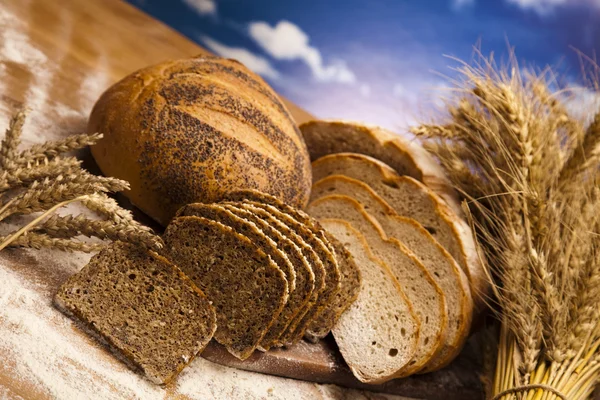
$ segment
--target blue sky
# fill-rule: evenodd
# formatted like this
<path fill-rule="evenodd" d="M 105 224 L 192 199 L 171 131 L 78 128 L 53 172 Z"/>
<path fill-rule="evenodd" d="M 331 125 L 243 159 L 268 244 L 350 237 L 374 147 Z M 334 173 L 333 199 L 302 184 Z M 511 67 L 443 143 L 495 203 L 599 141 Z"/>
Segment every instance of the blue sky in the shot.
<path fill-rule="evenodd" d="M 401 131 L 439 105 L 439 100 L 455 75 L 456 62 L 445 56 L 456 57 L 468 61 L 472 59 L 474 46 L 478 44 L 485 55 L 494 52 L 496 60 L 506 60 L 509 46 L 515 47 L 520 66 L 553 67 L 569 82 L 576 81 L 581 75 L 581 63 L 576 49 L 591 57 L 600 52 L 600 0 L 302 0 L 129 0 L 134 4 L 210 50 L 225 57 L 237 58 L 266 79 L 277 91 L 319 117 L 357 120 Z"/>

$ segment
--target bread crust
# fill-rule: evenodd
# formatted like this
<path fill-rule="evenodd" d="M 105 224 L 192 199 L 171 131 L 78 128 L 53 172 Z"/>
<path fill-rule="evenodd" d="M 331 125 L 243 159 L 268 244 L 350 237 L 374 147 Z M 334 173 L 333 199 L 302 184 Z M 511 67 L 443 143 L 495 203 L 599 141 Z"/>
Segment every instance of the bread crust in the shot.
<path fill-rule="evenodd" d="M 298 207 L 304 207 L 308 199 L 311 182 L 310 162 L 305 143 L 289 112 L 273 91 L 263 80 L 236 61 L 209 56 L 166 62 L 137 71 L 112 86 L 98 100 L 90 114 L 87 132 L 100 132 L 105 135 L 92 149 L 92 154 L 104 174 L 127 180 L 132 188 L 125 193 L 132 203 L 161 224 L 166 225 L 180 207 L 191 202 L 216 202 L 227 191 L 239 188 L 254 188 L 273 194 Z"/>
<path fill-rule="evenodd" d="M 457 194 L 446 177 L 441 167 L 426 150 L 416 143 L 406 139 L 390 131 L 377 127 L 354 122 L 314 120 L 300 125 L 300 129 L 306 142 L 310 156 L 313 161 L 330 154 L 348 152 L 364 154 L 380 160 L 391 167 L 400 175 L 410 176 L 424 183 L 440 196 L 458 216 L 463 214 Z"/>

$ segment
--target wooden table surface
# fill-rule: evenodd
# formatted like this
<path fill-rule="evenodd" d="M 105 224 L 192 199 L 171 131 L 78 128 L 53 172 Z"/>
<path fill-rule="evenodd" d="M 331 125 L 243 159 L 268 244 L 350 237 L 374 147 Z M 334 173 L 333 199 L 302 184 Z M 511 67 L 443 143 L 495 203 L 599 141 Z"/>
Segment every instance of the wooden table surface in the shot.
<path fill-rule="evenodd" d="M 63 253 L 51 250 L 34 251 L 14 249 L 0 252 L 0 399 L 97 398 L 219 399 L 242 398 L 320 399 L 333 398 L 363 399 L 388 398 L 381 395 L 258 374 L 220 366 L 200 358 L 195 359 L 174 385 L 165 389 L 156 387 L 128 369 L 93 339 L 84 334 L 76 325 L 53 308 L 51 300 L 59 285 L 88 261 L 89 255 Z M 3 0 L 0 5 L 0 129 L 4 130 L 11 114 L 23 106 L 32 109 L 24 129 L 24 145 L 84 131 L 88 114 L 96 99 L 109 85 L 135 70 L 164 60 L 194 56 L 205 50 L 128 4 L 115 0 Z M 298 123 L 310 119 L 309 114 L 288 103 Z M 0 224 L 0 235 L 14 227 L 10 222 Z M 70 212 L 80 212 L 75 205 Z"/>

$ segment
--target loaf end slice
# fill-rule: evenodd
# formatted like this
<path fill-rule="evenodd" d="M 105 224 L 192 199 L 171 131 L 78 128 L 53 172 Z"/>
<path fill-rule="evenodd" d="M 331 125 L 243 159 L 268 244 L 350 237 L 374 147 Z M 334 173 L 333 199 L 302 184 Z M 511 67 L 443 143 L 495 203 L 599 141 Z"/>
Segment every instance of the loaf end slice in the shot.
<path fill-rule="evenodd" d="M 354 258 L 361 271 L 362 283 L 357 299 L 341 317 L 331 331 L 343 357 L 356 377 L 363 382 L 374 384 L 382 383 L 394 378 L 410 361 L 414 356 L 420 332 L 418 319 L 399 284 L 385 263 L 374 256 L 362 234 L 344 220 L 321 220 L 324 227 L 346 247 Z"/>
<path fill-rule="evenodd" d="M 216 329 L 215 310 L 201 290 L 174 265 L 159 254 L 116 241 L 94 257 L 82 270 L 68 279 L 60 288 L 54 299 L 56 305 L 64 312 L 82 321 L 90 331 L 108 343 L 113 351 L 128 364 L 140 369 L 155 384 L 167 384 L 208 344 Z"/>
<path fill-rule="evenodd" d="M 199 217 L 190 216 L 177 218 L 170 223 L 164 235 L 165 245 L 171 259 L 204 291 L 215 307 L 218 327 L 214 337 L 220 343 L 225 346 L 230 353 L 242 360 L 250 356 L 279 315 L 288 299 L 287 282 L 283 273 L 265 252 L 258 248 L 249 238 L 218 222 Z"/>

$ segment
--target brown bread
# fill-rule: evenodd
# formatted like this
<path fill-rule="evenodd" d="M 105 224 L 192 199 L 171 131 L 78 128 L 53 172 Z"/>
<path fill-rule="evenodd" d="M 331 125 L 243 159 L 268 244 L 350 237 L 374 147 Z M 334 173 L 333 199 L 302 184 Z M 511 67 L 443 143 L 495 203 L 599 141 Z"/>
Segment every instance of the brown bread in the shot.
<path fill-rule="evenodd" d="M 282 343 L 286 345 L 292 345 L 300 339 L 305 331 L 313 316 L 318 314 L 325 309 L 325 305 L 324 296 L 332 291 L 327 286 L 327 270 L 323 261 L 320 257 L 315 248 L 310 245 L 310 241 L 306 241 L 307 232 L 298 232 L 296 226 L 291 226 L 270 211 L 266 210 L 261 207 L 262 203 L 259 203 L 247 201 L 241 204 L 243 208 L 253 213 L 266 220 L 274 227 L 288 237 L 301 248 L 303 255 L 311 266 L 315 275 L 315 289 L 312 294 L 304 309 L 299 312 L 287 328 L 281 339 Z"/>
<path fill-rule="evenodd" d="M 205 55 L 192 58 L 165 62 L 136 71 L 115 84 L 102 95 L 93 108 L 88 123 L 88 132 L 103 132 L 104 138 L 91 148 L 94 158 L 105 175 L 117 177 L 129 181 L 132 189 L 125 194 L 136 206 L 163 225 L 167 224 L 181 206 L 194 202 L 211 203 L 219 200 L 225 192 L 238 188 L 255 188 L 279 196 L 295 206 L 305 207 L 310 192 L 311 178 L 310 162 L 304 141 L 293 119 L 274 91 L 258 76 L 236 61 Z"/>
<path fill-rule="evenodd" d="M 236 232 L 230 227 L 205 218 L 192 216 L 175 218 L 168 226 L 164 236 L 165 246 L 170 257 L 206 294 L 215 307 L 218 327 L 214 336 L 217 341 L 225 346 L 231 354 L 243 360 L 250 356 L 257 347 L 268 330 L 278 317 L 288 299 L 287 282 L 283 273 L 265 252 L 260 249 L 247 237 Z"/>
<path fill-rule="evenodd" d="M 113 350 L 127 362 L 143 371 L 150 380 L 157 384 L 167 384 L 208 344 L 216 329 L 215 311 L 206 297 L 179 269 L 164 258 L 151 251 L 140 249 L 128 244 L 116 242 L 95 255 L 82 270 L 68 279 L 60 288 L 54 299 L 57 306 L 65 312 L 78 318 L 93 332 L 109 343 Z"/>
<path fill-rule="evenodd" d="M 344 359 L 356 377 L 363 382 L 375 384 L 382 383 L 396 377 L 414 357 L 419 337 L 419 321 L 409 301 L 388 266 L 374 255 L 362 234 L 345 221 L 324 219 L 322 223 L 352 254 L 361 270 L 363 282 L 358 298 L 342 316 L 332 331 L 336 342 Z"/>
<path fill-rule="evenodd" d="M 341 287 L 334 301 L 322 312 L 317 316 L 309 326 L 305 335 L 308 340 L 314 342 L 325 337 L 335 325 L 343 313 L 357 298 L 360 290 L 361 282 L 360 270 L 357 265 L 352 255 L 336 237 L 327 232 L 328 239 L 334 248 L 341 274 Z"/>
<path fill-rule="evenodd" d="M 234 229 L 237 232 L 247 237 L 258 247 L 268 255 L 283 272 L 288 282 L 288 301 L 284 307 L 277 320 L 272 325 L 261 341 L 260 349 L 266 350 L 277 343 L 277 339 L 282 334 L 290 320 L 290 312 L 295 313 L 299 307 L 293 294 L 295 290 L 296 272 L 286 253 L 279 248 L 276 242 L 254 223 L 243 217 L 237 215 L 222 205 L 218 204 L 209 204 L 193 203 L 183 207 L 178 211 L 177 216 L 195 216 L 202 217 L 219 222 Z"/>

